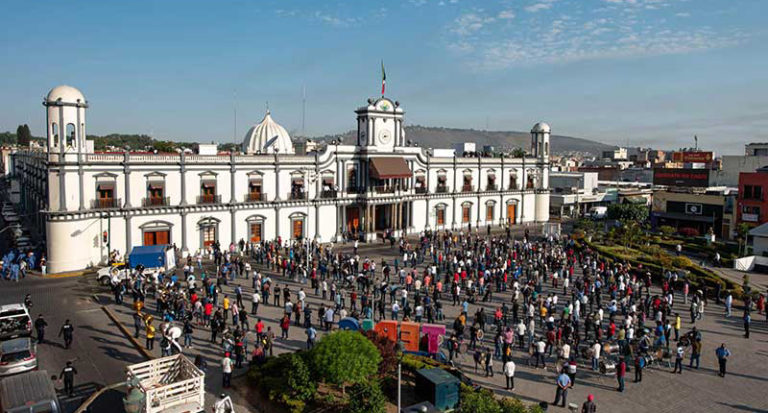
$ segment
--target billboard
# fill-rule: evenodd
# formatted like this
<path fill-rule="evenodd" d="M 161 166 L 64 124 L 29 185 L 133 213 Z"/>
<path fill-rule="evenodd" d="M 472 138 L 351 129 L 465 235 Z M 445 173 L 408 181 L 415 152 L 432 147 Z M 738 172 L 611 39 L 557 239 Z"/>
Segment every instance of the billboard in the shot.
<path fill-rule="evenodd" d="M 709 169 L 693 169 L 671 168 L 659 168 L 654 169 L 653 184 L 656 185 L 676 186 L 697 187 L 707 187 L 709 184 Z"/>
<path fill-rule="evenodd" d="M 709 151 L 708 152 L 702 151 L 679 151 L 673 153 L 673 161 L 677 162 L 690 163 L 708 163 L 713 161 L 714 156 L 713 152 Z"/>

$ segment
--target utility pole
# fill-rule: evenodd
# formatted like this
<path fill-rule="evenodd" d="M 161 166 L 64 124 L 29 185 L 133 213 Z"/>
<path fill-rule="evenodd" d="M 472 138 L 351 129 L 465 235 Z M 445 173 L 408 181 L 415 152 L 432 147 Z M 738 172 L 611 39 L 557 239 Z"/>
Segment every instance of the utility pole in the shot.
<path fill-rule="evenodd" d="M 236 88 L 233 92 L 233 109 L 234 113 L 233 126 L 233 144 L 237 145 L 237 105 Z"/>
<path fill-rule="evenodd" d="M 306 138 L 305 125 L 306 102 L 306 88 L 304 84 L 302 87 L 302 117 L 301 130 L 302 136 Z"/>

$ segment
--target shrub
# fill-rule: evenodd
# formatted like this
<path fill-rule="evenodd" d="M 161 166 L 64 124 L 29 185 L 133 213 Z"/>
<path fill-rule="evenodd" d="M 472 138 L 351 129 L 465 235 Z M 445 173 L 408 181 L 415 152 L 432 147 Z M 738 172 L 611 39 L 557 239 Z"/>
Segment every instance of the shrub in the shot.
<path fill-rule="evenodd" d="M 667 225 L 663 225 L 659 227 L 659 230 L 663 236 L 667 238 L 671 236 L 675 232 L 675 228 L 671 226 Z"/>
<path fill-rule="evenodd" d="M 302 353 L 285 353 L 268 359 L 263 365 L 252 367 L 247 374 L 249 378 L 270 400 L 284 405 L 292 412 L 300 412 L 304 410 L 307 401 L 313 400 L 316 390 L 316 384 L 312 379 Z"/>
<path fill-rule="evenodd" d="M 684 236 L 693 237 L 699 236 L 700 232 L 696 229 L 695 228 L 691 228 L 685 227 L 687 228 L 683 228 L 679 229 L 679 233 Z"/>
<path fill-rule="evenodd" d="M 311 352 L 312 365 L 314 370 L 321 379 L 329 383 L 341 386 L 343 391 L 345 385 L 363 382 L 377 373 L 381 357 L 375 345 L 358 331 L 335 331 L 321 339 Z"/>
<path fill-rule="evenodd" d="M 462 388 L 460 406 L 460 412 L 485 413 L 503 413 L 501 406 L 496 400 L 492 392 L 486 389 L 481 389 L 477 391 L 467 391 Z"/>
<path fill-rule="evenodd" d="M 395 351 L 395 344 L 385 337 L 372 330 L 364 332 L 365 337 L 373 343 L 377 348 L 381 357 L 381 361 L 379 364 L 379 375 L 384 376 L 392 372 L 396 369 L 398 361 Z"/>
<path fill-rule="evenodd" d="M 671 265 L 677 268 L 681 269 L 685 269 L 692 266 L 693 262 L 687 257 L 683 256 L 676 256 L 671 259 Z"/>
<path fill-rule="evenodd" d="M 499 403 L 502 413 L 528 413 L 529 409 L 518 399 L 509 398 L 505 397 L 500 400 Z"/>
<path fill-rule="evenodd" d="M 350 389 L 350 393 L 349 402 L 345 411 L 347 413 L 382 413 L 386 412 L 386 398 L 381 389 L 380 383 L 376 380 L 371 380 L 353 385 Z"/>

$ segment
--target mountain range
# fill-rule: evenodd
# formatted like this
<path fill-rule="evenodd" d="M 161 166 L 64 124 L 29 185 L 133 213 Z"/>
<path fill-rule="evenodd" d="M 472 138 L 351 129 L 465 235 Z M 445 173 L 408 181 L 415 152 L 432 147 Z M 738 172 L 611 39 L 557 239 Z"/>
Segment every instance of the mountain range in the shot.
<path fill-rule="evenodd" d="M 468 129 L 433 127 L 415 125 L 405 127 L 406 139 L 416 143 L 423 147 L 438 148 L 452 148 L 456 143 L 475 142 L 479 151 L 485 145 L 491 145 L 497 150 L 510 150 L 516 148 L 530 149 L 531 141 L 531 136 L 529 132 L 509 131 L 493 131 Z M 616 149 L 615 145 L 609 145 L 583 138 L 559 135 L 551 135 L 552 154 L 561 154 L 579 152 L 600 156 L 602 151 Z M 357 131 L 349 131 L 341 135 L 345 143 L 353 142 Z M 313 138 L 322 141 L 338 138 L 339 135 L 327 135 Z"/>

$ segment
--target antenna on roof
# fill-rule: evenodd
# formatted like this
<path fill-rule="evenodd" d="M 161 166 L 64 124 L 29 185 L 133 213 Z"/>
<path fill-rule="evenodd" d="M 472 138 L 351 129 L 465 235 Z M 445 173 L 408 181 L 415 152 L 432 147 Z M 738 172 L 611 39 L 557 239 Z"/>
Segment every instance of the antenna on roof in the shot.
<path fill-rule="evenodd" d="M 302 87 L 302 121 L 301 132 L 302 136 L 306 136 L 305 129 L 305 125 L 306 103 L 306 88 L 304 84 Z"/>

